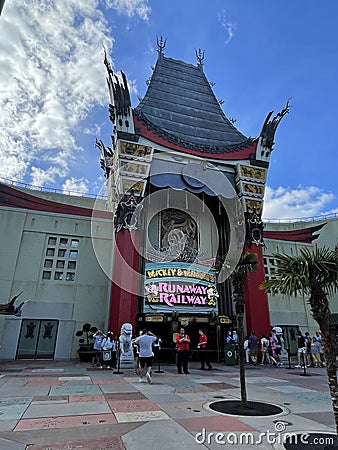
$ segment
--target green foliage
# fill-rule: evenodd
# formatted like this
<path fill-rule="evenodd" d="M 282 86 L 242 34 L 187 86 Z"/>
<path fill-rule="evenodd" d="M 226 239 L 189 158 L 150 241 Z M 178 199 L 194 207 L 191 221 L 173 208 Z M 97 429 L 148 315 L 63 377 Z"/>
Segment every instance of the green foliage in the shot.
<path fill-rule="evenodd" d="M 258 258 L 256 253 L 243 253 L 234 271 L 231 276 L 231 278 L 235 293 L 243 293 L 244 297 L 244 286 L 247 280 L 247 274 L 256 270 L 258 266 Z"/>
<path fill-rule="evenodd" d="M 294 296 L 298 294 L 309 295 L 316 293 L 324 293 L 331 296 L 338 288 L 338 260 L 337 253 L 326 248 L 317 248 L 313 251 L 306 248 L 301 250 L 298 256 L 275 254 L 271 256 L 277 261 L 277 266 L 273 274 L 274 278 L 266 281 L 260 287 L 273 294 L 280 293 Z"/>

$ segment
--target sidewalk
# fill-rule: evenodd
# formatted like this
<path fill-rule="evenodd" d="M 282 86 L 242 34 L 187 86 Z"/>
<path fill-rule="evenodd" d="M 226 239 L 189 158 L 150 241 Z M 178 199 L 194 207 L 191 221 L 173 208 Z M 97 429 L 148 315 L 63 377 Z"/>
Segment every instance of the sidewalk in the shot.
<path fill-rule="evenodd" d="M 273 403 L 284 409 L 280 415 L 265 417 L 244 417 L 221 415 L 209 409 L 207 405 L 212 401 L 240 398 L 238 366 L 214 365 L 214 371 L 199 371 L 197 362 L 189 364 L 190 375 L 177 375 L 175 366 L 165 365 L 161 368 L 165 373 L 153 373 L 153 384 L 139 383 L 133 370 L 123 370 L 124 374 L 115 374 L 111 371 L 91 368 L 89 364 L 72 361 L 12 361 L 0 363 L 0 450 L 123 450 L 170 450 L 179 448 L 183 450 L 230 448 L 234 450 L 252 448 L 267 449 L 284 447 L 265 438 L 265 433 L 260 444 L 235 443 L 241 433 L 247 433 L 258 438 L 259 433 L 294 432 L 335 432 L 335 427 L 325 369 L 317 368 L 306 369 L 309 376 L 301 376 L 303 369 L 288 370 L 286 366 L 275 368 L 259 366 L 246 366 L 248 400 Z M 217 431 L 224 435 L 215 439 Z M 232 442 L 227 442 L 232 435 Z M 312 445 L 311 449 L 320 448 Z"/>

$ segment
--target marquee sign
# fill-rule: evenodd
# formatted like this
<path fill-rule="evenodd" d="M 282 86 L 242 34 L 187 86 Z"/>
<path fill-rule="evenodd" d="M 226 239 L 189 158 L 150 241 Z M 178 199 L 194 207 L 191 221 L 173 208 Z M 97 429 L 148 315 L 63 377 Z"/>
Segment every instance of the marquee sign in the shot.
<path fill-rule="evenodd" d="M 203 266 L 195 264 L 191 265 L 186 263 L 147 263 L 145 271 L 144 311 L 175 311 L 199 313 L 202 312 L 218 311 L 218 293 L 216 287 L 216 275 L 214 271 Z"/>

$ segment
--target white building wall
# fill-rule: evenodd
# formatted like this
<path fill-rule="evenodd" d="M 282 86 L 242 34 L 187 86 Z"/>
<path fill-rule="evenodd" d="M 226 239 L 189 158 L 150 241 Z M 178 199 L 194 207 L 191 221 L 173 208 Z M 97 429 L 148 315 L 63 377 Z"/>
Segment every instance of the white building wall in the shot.
<path fill-rule="evenodd" d="M 93 248 L 91 218 L 75 216 L 61 215 L 1 207 L 0 212 L 0 234 L 1 238 L 0 255 L 0 303 L 4 303 L 23 290 L 15 305 L 24 300 L 31 300 L 23 306 L 21 317 L 1 316 L 0 337 L 2 343 L 0 351 L 0 359 L 15 359 L 22 319 L 48 319 L 59 320 L 59 326 L 55 352 L 55 359 L 73 358 L 77 356 L 78 338 L 75 337 L 75 332 L 82 328 L 83 323 L 89 322 L 98 327 L 105 328 L 108 321 L 107 313 L 109 304 L 110 286 L 109 270 L 111 266 L 113 227 L 112 221 L 99 219 L 95 223 L 95 245 L 99 252 L 98 257 Z M 42 279 L 49 236 L 79 239 L 78 255 L 76 262 L 75 281 Z M 93 202 L 90 198 L 88 208 Z"/>
<path fill-rule="evenodd" d="M 334 250 L 338 243 L 338 217 L 322 221 L 283 223 L 267 223 L 265 229 L 268 230 L 292 230 L 316 226 L 325 223 L 326 225 L 314 234 L 319 234 L 319 237 L 311 244 L 283 241 L 279 241 L 266 239 L 263 251 L 263 255 L 266 260 L 265 269 L 269 264 L 269 259 L 273 259 L 273 253 L 292 255 L 298 255 L 301 248 L 315 249 L 316 246 L 321 247 L 327 247 Z M 281 294 L 272 295 L 268 294 L 271 325 L 297 325 L 303 332 L 309 331 L 311 335 L 318 330 L 318 324 L 313 320 L 309 306 L 307 303 L 307 298 L 302 296 L 292 297 L 288 297 Z M 338 313 L 338 292 L 330 298 L 330 303 L 331 313 Z"/>

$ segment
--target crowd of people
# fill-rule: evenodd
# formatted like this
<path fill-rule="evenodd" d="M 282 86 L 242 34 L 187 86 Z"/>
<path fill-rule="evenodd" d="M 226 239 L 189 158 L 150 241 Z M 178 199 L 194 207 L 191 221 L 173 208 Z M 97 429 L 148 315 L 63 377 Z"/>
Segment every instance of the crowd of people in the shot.
<path fill-rule="evenodd" d="M 297 333 L 298 357 L 298 365 L 295 367 L 305 367 L 305 365 L 308 367 L 324 367 L 324 363 L 322 341 L 322 337 L 320 332 L 316 332 L 312 338 L 308 331 L 303 334 L 300 330 Z"/>
<path fill-rule="evenodd" d="M 284 340 L 281 327 L 273 327 L 268 335 L 257 337 L 255 331 L 245 337 L 244 344 L 245 357 L 246 363 L 256 365 L 268 365 L 277 367 L 282 365 L 282 356 L 289 356 L 284 347 Z M 139 378 L 139 382 L 147 381 L 151 384 L 152 367 L 155 361 L 159 361 L 162 342 L 160 337 L 147 330 L 142 330 L 138 337 L 134 336 L 132 342 L 134 357 L 134 369 Z M 297 331 L 295 335 L 297 342 L 297 349 L 298 363 L 295 367 L 323 367 L 324 363 L 321 333 L 317 331 L 312 338 L 308 332 Z M 99 329 L 94 335 L 94 351 L 92 361 L 92 365 L 102 369 L 117 368 L 119 343 L 118 337 L 108 330 L 106 335 Z M 191 340 L 184 327 L 181 327 L 178 333 L 174 337 L 176 356 L 177 374 L 189 374 L 188 365 L 191 351 L 190 346 Z M 197 347 L 200 364 L 200 370 L 211 370 L 212 366 L 209 357 L 207 334 L 200 328 Z M 233 344 L 238 348 L 238 336 L 235 329 L 227 332 L 226 344 Z"/>
<path fill-rule="evenodd" d="M 134 352 L 134 366 L 135 374 L 139 374 L 139 382 L 144 382 L 144 375 L 147 381 L 151 384 L 151 371 L 153 363 L 160 358 L 160 351 L 162 343 L 161 338 L 146 330 L 140 332 L 139 336 L 132 341 Z M 188 366 L 191 349 L 191 340 L 184 327 L 181 327 L 178 333 L 174 337 L 176 356 L 177 374 L 189 374 Z M 199 334 L 197 348 L 199 354 L 200 366 L 200 370 L 211 370 L 212 366 L 209 359 L 208 344 L 208 340 L 207 336 L 201 328 L 198 332 Z"/>
<path fill-rule="evenodd" d="M 244 344 L 245 355 L 246 363 L 256 365 L 259 363 L 259 354 L 260 356 L 260 365 L 282 366 L 282 353 L 288 357 L 283 336 L 280 327 L 274 327 L 268 335 L 262 335 L 259 339 L 253 330 L 250 335 L 245 337 Z M 321 334 L 318 330 L 312 338 L 308 331 L 303 334 L 300 330 L 296 334 L 297 344 L 297 353 L 298 363 L 295 367 L 324 367 L 323 350 L 321 339 Z M 232 343 L 238 345 L 238 339 L 235 331 L 229 331 L 226 339 L 226 343 Z"/>
<path fill-rule="evenodd" d="M 106 369 L 117 368 L 117 360 L 118 338 L 109 330 L 106 335 L 100 329 L 93 335 L 94 341 L 93 345 L 94 351 L 92 359 L 92 366 L 97 367 L 101 369 L 106 368 Z"/>

